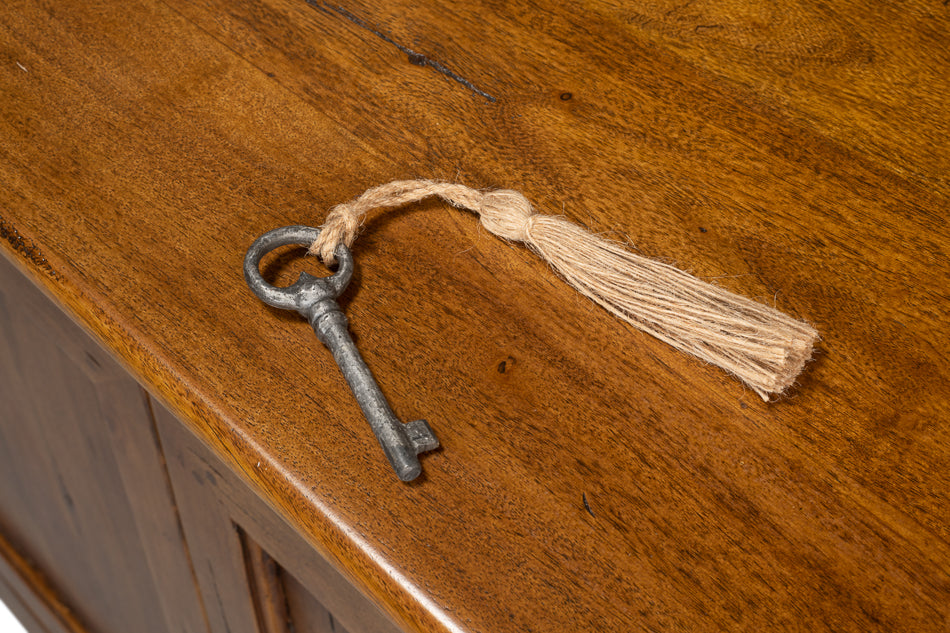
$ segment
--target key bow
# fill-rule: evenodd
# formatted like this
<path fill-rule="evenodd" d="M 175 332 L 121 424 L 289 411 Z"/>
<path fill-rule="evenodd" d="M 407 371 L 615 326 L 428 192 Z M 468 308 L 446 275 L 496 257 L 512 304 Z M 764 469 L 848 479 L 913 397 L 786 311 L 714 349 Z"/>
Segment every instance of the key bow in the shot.
<path fill-rule="evenodd" d="M 244 273 L 247 284 L 258 297 L 267 304 L 278 308 L 297 311 L 304 316 L 308 316 L 307 309 L 319 301 L 325 299 L 336 299 L 348 286 L 354 271 L 354 261 L 351 251 L 343 244 L 336 246 L 335 255 L 338 263 L 336 272 L 328 277 L 315 277 L 305 272 L 301 272 L 296 282 L 286 287 L 279 287 L 269 284 L 262 276 L 259 269 L 261 259 L 268 253 L 279 247 L 289 245 L 309 246 L 320 234 L 320 229 L 301 225 L 283 227 L 271 230 L 259 237 L 248 250 L 244 262 Z"/>

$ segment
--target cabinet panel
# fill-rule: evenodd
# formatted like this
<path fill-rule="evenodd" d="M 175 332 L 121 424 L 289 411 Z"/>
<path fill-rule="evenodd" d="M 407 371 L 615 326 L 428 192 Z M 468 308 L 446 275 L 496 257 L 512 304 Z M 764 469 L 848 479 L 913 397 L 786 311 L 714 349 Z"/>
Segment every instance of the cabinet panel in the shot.
<path fill-rule="evenodd" d="M 96 632 L 199 632 L 206 628 L 161 457 L 147 395 L 113 359 L 4 258 L 0 256 L 0 537 L 84 627 Z"/>
<path fill-rule="evenodd" d="M 213 632 L 225 633 L 400 633 L 401 629 L 378 606 L 362 593 L 215 456 L 168 411 L 156 404 L 155 415 L 180 515 Z"/>
<path fill-rule="evenodd" d="M 296 631 L 310 633 L 348 633 L 342 624 L 292 575 L 282 569 L 281 582 L 285 592 L 288 616 L 294 624 Z"/>
<path fill-rule="evenodd" d="M 346 629 L 320 601 L 305 586 L 286 570 L 245 533 L 242 533 L 249 581 L 259 616 L 258 620 L 264 633 L 347 633 Z M 372 630 L 371 623 L 363 623 L 368 629 L 359 630 Z"/>

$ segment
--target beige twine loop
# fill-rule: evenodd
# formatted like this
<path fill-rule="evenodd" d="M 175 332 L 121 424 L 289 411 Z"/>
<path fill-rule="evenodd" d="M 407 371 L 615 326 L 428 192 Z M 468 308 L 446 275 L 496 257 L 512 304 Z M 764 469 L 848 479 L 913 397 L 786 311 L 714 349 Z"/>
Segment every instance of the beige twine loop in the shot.
<path fill-rule="evenodd" d="M 562 218 L 536 213 L 528 200 L 519 192 L 508 190 L 482 192 L 457 184 L 417 180 L 392 182 L 370 189 L 353 201 L 331 208 L 318 239 L 310 246 L 310 252 L 332 265 L 334 249 L 341 243 L 351 247 L 368 210 L 401 206 L 436 195 L 454 206 L 477 213 L 486 229 L 503 239 L 524 242 L 558 272 L 569 284 L 616 316 L 680 350 L 727 370 L 747 384 L 765 400 L 789 388 L 810 358 L 818 333 L 809 325 L 771 308 L 707 283 L 668 265 L 631 253 L 620 244 L 599 237 Z"/>

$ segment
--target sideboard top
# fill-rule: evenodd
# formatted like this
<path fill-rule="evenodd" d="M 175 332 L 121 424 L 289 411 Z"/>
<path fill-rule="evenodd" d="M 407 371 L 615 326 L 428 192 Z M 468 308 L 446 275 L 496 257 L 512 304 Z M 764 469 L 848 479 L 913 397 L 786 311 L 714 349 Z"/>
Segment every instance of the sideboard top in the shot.
<path fill-rule="evenodd" d="M 950 7 L 935 2 L 774 6 L 759 2 L 536 5 L 530 2 L 369 2 L 136 0 L 132 2 L 5 2 L 0 14 L 0 247 L 294 525 L 410 631 L 484 631 L 770 629 L 789 626 L 812 630 L 941 630 L 949 614 L 950 366 L 947 359 L 950 61 L 944 41 Z M 266 307 L 249 292 L 242 275 L 243 254 L 257 236 L 280 225 L 320 224 L 328 208 L 385 181 L 421 177 L 521 190 L 540 208 L 634 245 L 637 250 L 811 322 L 823 335 L 814 359 L 789 395 L 766 404 L 731 377 L 621 323 L 570 289 L 529 252 L 480 230 L 474 217 L 434 201 L 371 216 L 354 248 L 357 274 L 341 301 L 359 348 L 401 419 L 427 418 L 443 447 L 422 457 L 424 476 L 408 485 L 394 477 L 331 357 L 300 316 Z M 265 274 L 282 284 L 322 266 L 294 249 L 266 263 Z"/>

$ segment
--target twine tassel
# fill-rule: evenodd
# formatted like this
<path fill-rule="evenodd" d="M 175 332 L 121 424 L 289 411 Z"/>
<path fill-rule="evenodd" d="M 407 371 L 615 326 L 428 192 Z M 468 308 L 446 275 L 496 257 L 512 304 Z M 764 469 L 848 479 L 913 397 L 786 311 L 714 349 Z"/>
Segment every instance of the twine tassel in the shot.
<path fill-rule="evenodd" d="M 354 201 L 333 207 L 311 251 L 330 264 L 337 244 L 352 245 L 366 212 L 374 208 L 400 206 L 436 195 L 457 207 L 478 213 L 483 226 L 502 239 L 524 242 L 574 288 L 619 318 L 670 345 L 732 373 L 767 401 L 771 393 L 781 393 L 790 387 L 810 357 L 818 334 L 812 327 L 777 310 L 702 281 L 674 267 L 632 253 L 618 243 L 601 238 L 560 217 L 537 214 L 521 193 L 508 190 L 481 192 L 456 184 L 420 180 L 392 182 L 369 190 Z"/>

